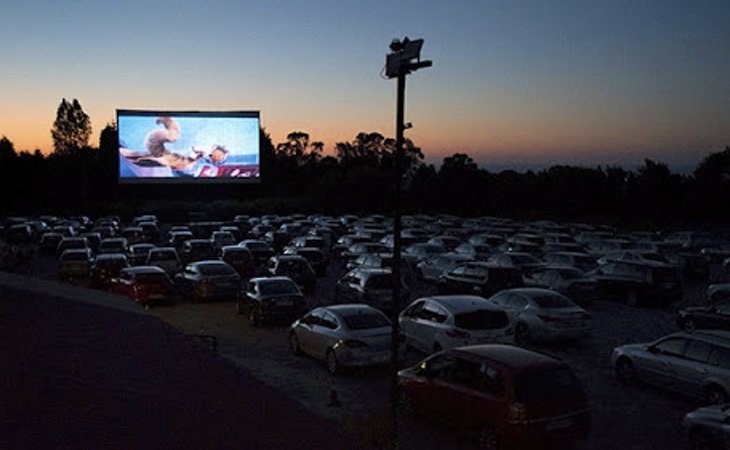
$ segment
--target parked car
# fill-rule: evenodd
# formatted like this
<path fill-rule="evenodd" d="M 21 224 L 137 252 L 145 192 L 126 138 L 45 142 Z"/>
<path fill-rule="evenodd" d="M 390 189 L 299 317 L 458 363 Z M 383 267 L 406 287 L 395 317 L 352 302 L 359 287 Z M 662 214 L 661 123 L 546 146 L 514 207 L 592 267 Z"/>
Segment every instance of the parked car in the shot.
<path fill-rule="evenodd" d="M 450 252 L 455 250 L 459 246 L 464 243 L 462 240 L 454 236 L 442 235 L 433 237 L 426 242 L 429 244 L 435 245 L 443 247 L 446 251 Z"/>
<path fill-rule="evenodd" d="M 243 247 L 249 250 L 254 258 L 257 264 L 263 264 L 268 261 L 271 257 L 275 255 L 274 251 L 269 244 L 264 241 L 260 240 L 247 239 L 240 242 L 238 245 Z"/>
<path fill-rule="evenodd" d="M 401 404 L 403 408 L 437 418 L 478 438 L 480 447 L 489 449 L 506 448 L 522 449 L 533 448 L 570 448 L 575 441 L 586 440 L 590 430 L 590 412 L 583 388 L 568 364 L 551 356 L 511 345 L 487 344 L 446 350 L 429 357 L 412 367 L 398 372 L 398 380 L 402 395 Z"/>
<path fill-rule="evenodd" d="M 191 239 L 195 239 L 193 233 L 185 227 L 186 228 L 176 231 L 171 230 L 168 234 L 166 241 L 168 246 L 172 247 L 179 251 L 181 250 L 184 243 L 185 242 Z"/>
<path fill-rule="evenodd" d="M 523 278 L 527 287 L 540 287 L 550 289 L 560 293 L 570 298 L 577 303 L 581 305 L 590 305 L 598 296 L 598 290 L 596 281 L 575 267 L 567 266 L 550 265 L 534 270 Z"/>
<path fill-rule="evenodd" d="M 91 252 L 87 247 L 83 249 L 69 249 L 62 252 L 59 258 L 57 272 L 59 279 L 64 280 L 74 280 L 88 277 L 90 272 L 91 262 L 92 257 Z"/>
<path fill-rule="evenodd" d="M 107 288 L 110 280 L 118 275 L 122 269 L 129 266 L 127 258 L 124 253 L 105 253 L 97 255 L 90 269 L 90 287 L 95 288 Z"/>
<path fill-rule="evenodd" d="M 399 322 L 406 344 L 426 353 L 432 353 L 455 347 L 488 343 L 514 343 L 514 329 L 505 311 L 482 297 L 465 295 L 455 295 L 453 296 L 436 296 L 420 298 L 411 303 L 399 316 Z"/>
<path fill-rule="evenodd" d="M 679 271 L 674 266 L 662 263 L 634 262 L 623 261 L 619 262 L 610 262 L 587 274 L 595 278 L 602 295 L 608 298 L 620 300 L 631 306 L 646 305 L 650 304 L 664 306 L 682 299 L 683 293 Z"/>
<path fill-rule="evenodd" d="M 56 257 L 58 258 L 64 251 L 74 249 L 81 250 L 86 249 L 90 250 L 86 238 L 80 237 L 64 237 L 58 244 L 56 250 Z"/>
<path fill-rule="evenodd" d="M 344 275 L 337 283 L 335 287 L 335 303 L 364 303 L 382 310 L 387 311 L 392 308 L 393 284 L 393 279 L 391 269 L 385 269 L 357 268 Z M 404 285 L 403 293 L 403 297 L 408 296 Z"/>
<path fill-rule="evenodd" d="M 545 265 L 545 263 L 533 255 L 528 253 L 514 251 L 516 252 L 507 252 L 494 254 L 486 261 L 493 263 L 502 265 L 515 267 L 524 273 L 529 273 L 530 271 Z"/>
<path fill-rule="evenodd" d="M 702 306 L 686 307 L 679 310 L 677 320 L 677 325 L 682 329 L 686 331 L 693 331 L 697 329 L 709 329 L 726 330 L 730 331 L 730 299 L 726 299 L 707 306 Z"/>
<path fill-rule="evenodd" d="M 353 260 L 363 254 L 368 254 L 391 253 L 391 249 L 385 245 L 378 242 L 362 242 L 353 244 L 341 253 L 341 257 L 347 260 Z"/>
<path fill-rule="evenodd" d="M 344 368 L 380 365 L 387 364 L 390 360 L 391 324 L 388 318 L 380 311 L 368 305 L 362 304 L 347 304 L 315 308 L 291 325 L 289 336 L 290 349 L 295 354 L 305 353 L 317 359 L 324 360 L 330 373 L 337 374 Z"/>
<path fill-rule="evenodd" d="M 97 254 L 106 254 L 121 253 L 125 254 L 128 253 L 128 243 L 126 238 L 103 238 L 97 250 Z"/>
<path fill-rule="evenodd" d="M 449 272 L 459 265 L 473 260 L 472 256 L 454 253 L 446 253 L 423 260 L 416 265 L 416 272 L 421 279 L 437 283 L 442 275 Z"/>
<path fill-rule="evenodd" d="M 254 327 L 264 323 L 277 321 L 290 322 L 303 315 L 307 308 L 307 303 L 301 291 L 295 282 L 287 277 L 276 276 L 278 277 L 258 277 L 250 279 L 246 286 L 245 290 L 239 297 L 237 303 L 237 310 L 239 314 L 246 313 L 249 321 Z"/>
<path fill-rule="evenodd" d="M 127 227 L 120 230 L 119 236 L 127 239 L 128 243 L 131 244 L 141 243 L 144 242 L 144 230 L 140 227 Z"/>
<path fill-rule="evenodd" d="M 149 252 L 156 247 L 154 244 L 148 243 L 140 243 L 134 244 L 129 246 L 128 260 L 132 266 L 144 265 L 148 258 Z"/>
<path fill-rule="evenodd" d="M 494 253 L 494 249 L 490 245 L 480 244 L 464 243 L 454 248 L 454 253 L 468 256 L 473 259 L 482 260 L 486 260 Z"/>
<path fill-rule="evenodd" d="M 136 266 L 124 268 L 120 271 L 119 275 L 111 279 L 109 285 L 109 291 L 128 297 L 136 303 L 145 306 L 149 306 L 165 304 L 173 304 L 179 301 L 180 297 L 176 288 L 170 278 L 164 270 L 156 266 Z"/>
<path fill-rule="evenodd" d="M 151 265 L 160 267 L 169 275 L 173 275 L 182 270 L 182 263 L 178 255 L 177 250 L 173 247 L 158 247 L 150 250 L 146 261 L 146 265 Z"/>
<path fill-rule="evenodd" d="M 609 262 L 615 261 L 652 262 L 657 262 L 667 264 L 671 264 L 669 260 L 659 253 L 652 251 L 628 249 L 624 250 L 612 251 L 604 254 L 596 260 L 599 265 L 603 265 Z"/>
<path fill-rule="evenodd" d="M 491 302 L 505 309 L 515 325 L 515 340 L 518 344 L 523 345 L 536 341 L 546 341 L 570 339 L 586 336 L 592 329 L 590 314 L 567 297 L 557 292 L 551 290 L 538 288 L 518 288 L 504 290 L 489 298 Z"/>
<path fill-rule="evenodd" d="M 573 266 L 585 272 L 592 271 L 598 267 L 597 259 L 595 255 L 579 252 L 550 252 L 543 255 L 543 260 L 549 264 Z"/>
<path fill-rule="evenodd" d="M 190 239 L 184 242 L 179 252 L 180 258 L 185 264 L 200 261 L 217 259 L 218 253 L 212 242 L 207 239 Z"/>
<path fill-rule="evenodd" d="M 236 245 L 232 245 L 230 246 L 224 246 L 221 250 L 222 260 L 230 265 L 244 279 L 248 279 L 256 275 L 256 264 L 250 251 L 243 247 Z"/>
<path fill-rule="evenodd" d="M 281 255 L 272 257 L 269 261 L 268 266 L 268 271 L 271 276 L 284 276 L 288 277 L 297 283 L 301 288 L 304 293 L 314 293 L 316 285 L 317 276 L 314 270 L 308 262 L 303 256 L 295 255 Z"/>
<path fill-rule="evenodd" d="M 687 436 L 687 448 L 690 450 L 726 450 L 730 449 L 730 404 L 721 404 L 702 407 L 688 413 L 683 419 L 683 426 L 685 427 Z"/>
<path fill-rule="evenodd" d="M 519 271 L 515 267 L 483 262 L 469 262 L 458 266 L 440 277 L 437 285 L 440 294 L 467 294 L 489 296 L 504 289 L 523 286 L 523 280 Z"/>
<path fill-rule="evenodd" d="M 59 244 L 62 240 L 65 237 L 59 233 L 55 232 L 46 232 L 41 236 L 40 243 L 40 249 L 41 253 L 48 254 L 54 254 Z"/>
<path fill-rule="evenodd" d="M 409 263 L 414 266 L 418 263 L 426 259 L 446 252 L 445 248 L 439 245 L 423 243 L 416 243 L 409 246 L 405 247 L 402 254 L 402 258 Z"/>
<path fill-rule="evenodd" d="M 730 332 L 713 330 L 674 333 L 649 343 L 624 345 L 614 348 L 611 359 L 617 379 L 624 384 L 633 384 L 640 381 L 648 383 L 692 397 L 703 399 L 710 404 L 720 404 L 730 402 Z"/>
<path fill-rule="evenodd" d="M 186 265 L 182 272 L 175 275 L 175 282 L 190 301 L 194 302 L 218 300 L 235 300 L 242 289 L 242 279 L 231 266 L 221 260 L 205 260 L 191 263 Z"/>
<path fill-rule="evenodd" d="M 225 246 L 234 245 L 238 242 L 235 237 L 231 232 L 227 231 L 214 231 L 211 236 L 211 241 L 215 249 L 220 252 L 220 250 Z"/>
<path fill-rule="evenodd" d="M 314 270 L 318 277 L 322 277 L 326 275 L 327 268 L 329 263 L 327 256 L 322 249 L 314 247 L 294 247 L 285 249 L 284 255 L 298 255 L 304 257 Z"/>
<path fill-rule="evenodd" d="M 710 303 L 715 303 L 725 299 L 730 299 L 730 283 L 721 283 L 717 284 L 713 284 L 708 286 L 707 291 L 707 298 Z"/>

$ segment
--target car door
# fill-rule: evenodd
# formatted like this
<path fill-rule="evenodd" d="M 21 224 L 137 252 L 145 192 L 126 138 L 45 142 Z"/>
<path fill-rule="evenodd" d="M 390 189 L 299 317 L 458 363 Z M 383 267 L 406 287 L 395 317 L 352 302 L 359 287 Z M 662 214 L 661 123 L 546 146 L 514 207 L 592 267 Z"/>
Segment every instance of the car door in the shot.
<path fill-rule="evenodd" d="M 671 362 L 674 375 L 674 382 L 675 388 L 683 392 L 697 397 L 702 396 L 705 382 L 709 374 L 709 367 L 707 363 L 709 356 L 713 349 L 712 345 L 706 342 L 696 339 L 689 339 L 682 357 L 677 357 Z"/>
<path fill-rule="evenodd" d="M 688 341 L 685 337 L 669 337 L 649 346 L 645 352 L 641 352 L 636 359 L 635 367 L 641 379 L 665 388 L 678 389 L 678 382 L 675 368 L 678 361 L 684 357 L 684 351 Z"/>
<path fill-rule="evenodd" d="M 416 326 L 416 322 L 420 313 L 420 311 L 425 303 L 425 300 L 418 300 L 409 306 L 402 314 L 399 321 L 401 332 L 405 337 L 407 344 L 419 349 L 423 349 L 415 334 Z"/>
<path fill-rule="evenodd" d="M 418 316 L 414 322 L 414 330 L 413 332 L 423 351 L 431 353 L 436 351 L 444 347 L 437 340 L 437 335 L 442 331 L 444 323 L 449 315 L 444 309 L 434 302 L 427 299 L 425 303 L 419 311 Z"/>
<path fill-rule="evenodd" d="M 320 309 L 315 309 L 300 319 L 299 324 L 296 330 L 296 334 L 300 348 L 304 353 L 312 355 L 313 353 L 312 347 L 313 347 L 312 341 L 313 327 L 321 320 Z"/>

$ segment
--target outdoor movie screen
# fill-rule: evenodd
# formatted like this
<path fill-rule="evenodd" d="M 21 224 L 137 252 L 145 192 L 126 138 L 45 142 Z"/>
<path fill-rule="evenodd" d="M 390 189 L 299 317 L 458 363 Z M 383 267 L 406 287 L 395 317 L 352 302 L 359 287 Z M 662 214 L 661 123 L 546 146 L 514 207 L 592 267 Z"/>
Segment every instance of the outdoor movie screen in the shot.
<path fill-rule="evenodd" d="M 124 183 L 165 182 L 177 183 L 194 182 L 256 182 L 260 181 L 259 162 L 259 111 L 221 112 L 185 112 L 117 110 L 117 117 L 119 144 L 119 182 Z"/>

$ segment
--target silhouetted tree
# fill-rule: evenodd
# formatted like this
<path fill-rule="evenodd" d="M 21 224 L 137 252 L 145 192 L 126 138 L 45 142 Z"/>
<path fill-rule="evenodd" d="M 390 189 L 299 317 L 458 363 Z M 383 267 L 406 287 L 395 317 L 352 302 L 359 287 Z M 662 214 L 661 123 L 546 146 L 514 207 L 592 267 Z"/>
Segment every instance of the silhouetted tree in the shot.
<path fill-rule="evenodd" d="M 56 116 L 51 133 L 54 145 L 55 152 L 61 154 L 67 154 L 84 147 L 88 146 L 88 141 L 92 130 L 89 116 L 85 113 L 77 99 L 74 99 L 70 102 L 64 98 L 58 108 Z"/>

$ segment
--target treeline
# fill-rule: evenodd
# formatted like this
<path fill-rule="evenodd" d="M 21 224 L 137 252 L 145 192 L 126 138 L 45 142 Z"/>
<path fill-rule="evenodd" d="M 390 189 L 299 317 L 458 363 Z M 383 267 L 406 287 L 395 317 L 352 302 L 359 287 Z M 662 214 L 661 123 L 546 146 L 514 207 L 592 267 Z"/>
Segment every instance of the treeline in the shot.
<path fill-rule="evenodd" d="M 283 143 L 274 145 L 266 131 L 261 130 L 261 161 L 262 181 L 261 185 L 121 186 L 117 183 L 118 147 L 116 128 L 109 124 L 102 132 L 98 147 L 85 146 L 45 156 L 39 152 L 18 152 L 7 138 L 0 139 L 0 214 L 90 214 L 154 212 L 158 210 L 172 214 L 181 208 L 221 213 L 317 211 L 327 213 L 389 213 L 392 209 L 395 174 L 394 141 L 377 133 L 359 133 L 352 141 L 336 143 L 334 155 L 324 155 L 322 142 L 312 141 L 306 132 L 292 132 Z M 659 225 L 705 221 L 726 222 L 730 219 L 730 147 L 706 157 L 690 175 L 673 174 L 665 164 L 647 159 L 642 166 L 633 171 L 618 167 L 595 167 L 554 166 L 544 170 L 519 173 L 515 171 L 491 172 L 481 168 L 466 154 L 457 153 L 444 159 L 440 167 L 424 163 L 422 150 L 407 140 L 403 201 L 405 211 L 412 213 L 450 213 L 468 216 L 493 215 L 574 220 L 606 220 L 639 225 Z"/>

